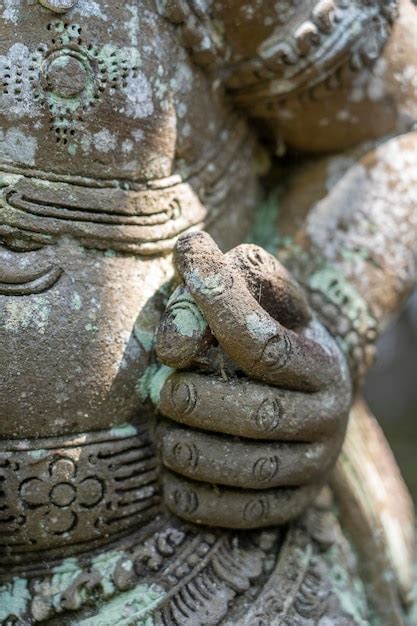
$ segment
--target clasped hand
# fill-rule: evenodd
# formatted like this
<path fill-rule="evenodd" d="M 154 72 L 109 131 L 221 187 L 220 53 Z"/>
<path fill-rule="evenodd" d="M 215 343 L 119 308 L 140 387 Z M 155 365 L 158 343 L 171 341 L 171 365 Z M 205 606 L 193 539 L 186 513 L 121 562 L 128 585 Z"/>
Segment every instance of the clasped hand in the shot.
<path fill-rule="evenodd" d="M 343 443 L 351 400 L 351 381 L 346 361 L 337 343 L 311 312 L 302 290 L 275 258 L 255 245 L 241 245 L 224 255 L 206 233 L 190 233 L 179 239 L 174 255 L 175 264 L 183 283 L 171 297 L 157 334 L 156 348 L 159 360 L 177 370 L 167 378 L 161 392 L 158 409 L 162 417 L 158 429 L 159 450 L 164 468 L 163 481 L 165 503 L 172 512 L 189 521 L 228 528 L 254 528 L 285 523 L 300 514 L 321 488 L 337 458 Z"/>

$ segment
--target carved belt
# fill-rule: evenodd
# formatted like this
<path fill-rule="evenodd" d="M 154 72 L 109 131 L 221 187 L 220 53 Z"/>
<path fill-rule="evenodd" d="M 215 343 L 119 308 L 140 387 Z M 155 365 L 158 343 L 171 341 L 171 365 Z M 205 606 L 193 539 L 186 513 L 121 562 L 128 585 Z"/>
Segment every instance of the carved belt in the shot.
<path fill-rule="evenodd" d="M 130 425 L 76 436 L 30 440 L 0 441 L 0 563 L 4 564 L 42 560 L 48 553 L 48 558 L 90 550 L 139 528 L 155 517 L 159 507 L 157 476 L 157 463 L 151 442 L 147 436 Z"/>

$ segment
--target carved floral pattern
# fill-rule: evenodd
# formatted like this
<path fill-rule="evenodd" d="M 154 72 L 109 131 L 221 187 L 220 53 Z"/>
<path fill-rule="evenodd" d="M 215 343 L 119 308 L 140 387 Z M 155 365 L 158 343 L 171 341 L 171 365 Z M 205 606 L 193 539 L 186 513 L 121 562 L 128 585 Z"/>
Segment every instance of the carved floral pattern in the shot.
<path fill-rule="evenodd" d="M 0 575 L 4 572 L 3 567 L 9 560 L 13 563 L 22 551 L 30 553 L 30 558 L 37 560 L 45 558 L 45 550 L 50 554 L 65 547 L 67 553 L 75 552 L 92 547 L 107 541 L 109 536 L 125 532 L 129 528 L 139 528 L 154 512 L 159 503 L 157 480 L 157 464 L 150 441 L 145 435 L 139 436 L 132 427 L 117 429 L 88 434 L 80 438 L 52 438 L 42 442 L 44 447 L 40 449 L 33 447 L 40 442 L 28 441 L 29 449 L 8 449 L 0 451 Z"/>
<path fill-rule="evenodd" d="M 74 505 L 89 508 L 99 503 L 103 496 L 104 490 L 102 483 L 95 477 L 89 477 L 77 481 L 77 466 L 70 458 L 61 457 L 49 465 L 49 480 L 38 478 L 33 478 L 23 481 L 19 488 L 23 499 L 30 507 L 44 507 L 44 528 L 50 533 L 59 535 L 70 531 L 78 521 L 78 516 L 74 509 Z"/>

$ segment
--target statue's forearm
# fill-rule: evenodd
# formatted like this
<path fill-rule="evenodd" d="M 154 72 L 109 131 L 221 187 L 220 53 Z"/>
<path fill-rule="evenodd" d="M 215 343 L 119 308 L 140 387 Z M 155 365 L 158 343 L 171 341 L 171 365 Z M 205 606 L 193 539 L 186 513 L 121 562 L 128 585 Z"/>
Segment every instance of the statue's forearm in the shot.
<path fill-rule="evenodd" d="M 290 248 L 290 265 L 308 289 L 313 305 L 330 328 L 340 339 L 348 356 L 355 377 L 360 377 L 372 362 L 374 342 L 390 315 L 400 307 L 417 280 L 417 198 L 416 194 L 417 172 L 417 133 L 411 133 L 382 144 L 351 167 L 326 197 L 313 207 Z"/>

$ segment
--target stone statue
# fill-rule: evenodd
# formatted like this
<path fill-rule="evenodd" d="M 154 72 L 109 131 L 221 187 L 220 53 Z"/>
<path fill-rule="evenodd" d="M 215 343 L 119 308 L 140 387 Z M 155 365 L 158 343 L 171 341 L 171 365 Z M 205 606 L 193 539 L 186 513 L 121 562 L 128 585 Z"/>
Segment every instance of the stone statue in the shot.
<path fill-rule="evenodd" d="M 256 0 L 125 0 L 2 0 L 0 7 L 0 624 L 164 625 L 343 626 L 416 624 L 412 615 L 413 516 L 410 501 L 384 439 L 363 404 L 351 405 L 372 360 L 378 334 L 417 281 L 417 135 L 411 131 L 417 119 L 417 11 L 410 0 Z"/>

